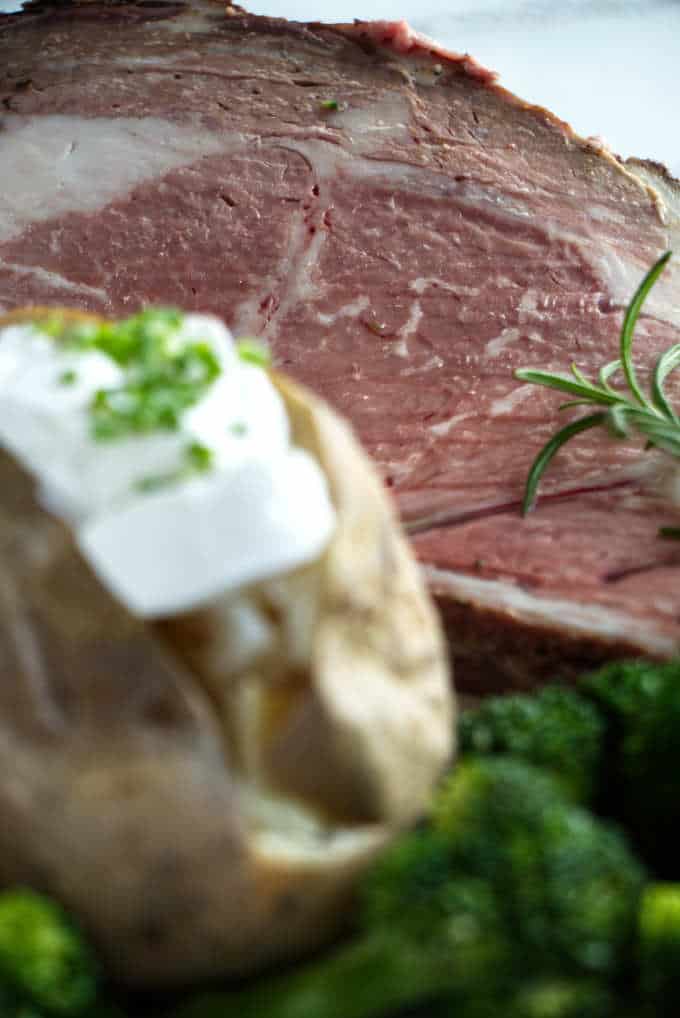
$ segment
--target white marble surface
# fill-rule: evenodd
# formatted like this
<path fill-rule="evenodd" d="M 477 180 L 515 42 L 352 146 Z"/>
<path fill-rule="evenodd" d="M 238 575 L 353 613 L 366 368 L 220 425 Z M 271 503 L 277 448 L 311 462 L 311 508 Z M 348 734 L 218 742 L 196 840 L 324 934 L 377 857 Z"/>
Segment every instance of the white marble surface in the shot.
<path fill-rule="evenodd" d="M 239 0 L 253 12 L 303 20 L 343 21 L 374 18 L 408 19 L 412 26 L 453 50 L 470 53 L 483 64 L 499 72 L 502 84 L 523 98 L 546 106 L 585 136 L 596 135 L 606 140 L 616 153 L 654 159 L 663 162 L 680 178 L 680 0 L 431 0 Z M 0 12 L 18 8 L 21 0 L 0 0 Z"/>

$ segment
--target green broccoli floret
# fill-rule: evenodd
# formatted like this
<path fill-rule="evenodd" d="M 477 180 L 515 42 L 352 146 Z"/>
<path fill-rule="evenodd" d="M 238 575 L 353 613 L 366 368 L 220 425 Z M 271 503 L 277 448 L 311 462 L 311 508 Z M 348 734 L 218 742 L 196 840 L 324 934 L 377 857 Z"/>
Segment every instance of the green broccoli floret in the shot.
<path fill-rule="evenodd" d="M 434 827 L 447 836 L 454 868 L 488 881 L 494 890 L 528 972 L 545 971 L 586 976 L 613 976 L 628 963 L 644 874 L 620 835 L 565 798 L 559 783 L 550 775 L 515 759 L 499 757 L 466 759 L 442 788 L 435 805 Z"/>
<path fill-rule="evenodd" d="M 498 904 L 487 882 L 455 873 L 450 867 L 446 839 L 429 829 L 404 836 L 381 859 L 367 881 L 362 920 L 363 930 L 353 942 L 320 960 L 242 992 L 206 994 L 196 998 L 176 1013 L 183 1018 L 358 1018 L 386 1014 L 406 1004 L 443 996 L 460 998 L 499 985 L 511 970 L 511 942 L 500 928 Z"/>
<path fill-rule="evenodd" d="M 27 889 L 16 889 L 0 893 L 0 987 L 8 1000 L 14 1001 L 7 1011 L 7 1018 L 73 1018 L 83 1014 L 95 1000 L 97 983 L 94 960 L 81 935 L 58 905 Z"/>
<path fill-rule="evenodd" d="M 518 992 L 504 1012 L 504 1018 L 615 1018 L 620 1018 L 619 1004 L 606 987 L 598 982 L 546 978 L 537 982 L 529 983 Z"/>
<path fill-rule="evenodd" d="M 580 689 L 596 703 L 608 725 L 606 751 L 604 755 L 598 806 L 599 811 L 614 818 L 624 826 L 644 859 L 659 876 L 670 879 L 680 878 L 680 868 L 676 846 L 676 833 L 680 825 L 680 797 L 677 793 L 677 776 L 680 769 L 680 661 L 657 664 L 641 661 L 631 661 L 608 666 L 583 680 Z"/>
<path fill-rule="evenodd" d="M 240 993 L 207 995 L 191 1001 L 175 1018 L 372 1018 L 427 999 L 446 999 L 457 1018 L 489 1018 L 501 1013 L 526 980 L 546 974 L 567 983 L 610 977 L 629 960 L 625 955 L 635 929 L 642 874 L 620 837 L 573 805 L 556 779 L 526 764 L 500 757 L 468 758 L 445 783 L 437 799 L 430 826 L 397 840 L 365 880 L 359 932 L 353 942 L 315 963 Z"/>
<path fill-rule="evenodd" d="M 640 976 L 641 994 L 649 1015 L 655 1018 L 676 1018 L 680 1012 L 680 884 L 664 883 L 653 883 L 646 888 L 641 904 L 639 930 L 640 956 Z"/>
<path fill-rule="evenodd" d="M 483 702 L 477 709 L 463 712 L 459 725 L 460 751 L 482 754 L 507 754 L 553 771 L 577 801 L 588 803 L 592 799 L 602 751 L 604 724 L 595 706 L 575 691 L 563 686 L 547 686 L 534 695 L 515 695 L 491 698 Z"/>
<path fill-rule="evenodd" d="M 32 1005 L 21 999 L 14 993 L 10 990 L 0 985 L 0 1015 L 3 1018 L 47 1018 L 46 1013 L 38 1010 Z"/>

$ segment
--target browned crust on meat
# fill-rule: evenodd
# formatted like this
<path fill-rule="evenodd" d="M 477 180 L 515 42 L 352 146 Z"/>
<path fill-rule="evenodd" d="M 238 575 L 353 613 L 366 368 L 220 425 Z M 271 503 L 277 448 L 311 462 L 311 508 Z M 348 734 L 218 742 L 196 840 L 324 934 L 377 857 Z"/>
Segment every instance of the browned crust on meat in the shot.
<path fill-rule="evenodd" d="M 79 16 L 80 12 L 88 12 L 94 15 L 108 12 L 113 14 L 117 11 L 123 15 L 136 12 L 145 19 L 154 20 L 167 17 L 186 9 L 190 4 L 184 0 L 126 0 L 25 0 L 23 10 L 12 12 L 0 12 L 0 19 L 4 18 L 17 20 L 31 15 L 58 14 Z M 206 2 L 215 2 L 215 0 L 206 0 Z"/>
<path fill-rule="evenodd" d="M 569 142 L 591 150 L 649 190 L 650 184 L 635 173 L 635 163 L 659 175 L 670 186 L 679 186 L 663 164 L 640 160 L 622 160 L 596 139 L 586 139 L 578 135 L 567 122 L 540 105 L 527 102 L 497 83 L 497 73 L 486 68 L 468 54 L 451 51 L 412 29 L 406 21 L 370 21 L 356 20 L 352 23 L 293 22 L 285 19 L 252 14 L 239 5 L 226 3 L 221 0 L 164 0 L 152 5 L 133 0 L 28 0 L 23 11 L 0 16 L 0 32 L 14 24 L 38 18 L 75 18 L 138 21 L 154 21 L 177 16 L 187 9 L 203 10 L 215 24 L 221 23 L 221 30 L 237 32 L 248 31 L 312 39 L 323 43 L 324 37 L 340 35 L 366 52 L 392 51 L 399 58 L 440 64 L 443 73 L 464 75 L 481 87 L 490 89 L 504 102 L 528 112 L 557 129 Z"/>
<path fill-rule="evenodd" d="M 680 181 L 672 175 L 666 166 L 658 161 L 646 159 L 641 159 L 636 157 L 632 157 L 625 160 L 625 166 L 635 172 L 636 168 L 644 168 L 658 176 L 675 189 L 680 189 Z"/>
<path fill-rule="evenodd" d="M 435 595 L 452 655 L 456 663 L 456 681 L 458 690 L 465 695 L 476 696 L 531 690 L 544 683 L 557 680 L 574 681 L 585 672 L 610 660 L 644 656 L 654 659 L 655 655 L 641 652 L 639 644 L 621 637 L 609 639 L 589 634 L 576 634 L 561 627 L 559 618 L 552 624 L 535 625 L 524 619 L 520 627 L 516 619 L 506 612 Z"/>

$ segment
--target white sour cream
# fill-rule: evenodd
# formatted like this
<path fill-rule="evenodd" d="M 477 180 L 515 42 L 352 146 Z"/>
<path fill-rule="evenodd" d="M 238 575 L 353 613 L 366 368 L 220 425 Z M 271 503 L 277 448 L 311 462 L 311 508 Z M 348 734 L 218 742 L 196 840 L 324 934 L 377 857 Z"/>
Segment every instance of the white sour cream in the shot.
<path fill-rule="evenodd" d="M 72 527 L 84 556 L 110 590 L 136 614 L 152 619 L 185 611 L 255 581 L 276 576 L 319 557 L 334 530 L 335 515 L 321 467 L 311 455 L 291 444 L 289 423 L 284 403 L 263 369 L 240 360 L 229 332 L 216 318 L 187 314 L 176 340 L 180 344 L 199 339 L 209 343 L 220 361 L 221 373 L 202 399 L 183 414 L 179 430 L 99 442 L 92 437 L 89 405 L 95 391 L 120 384 L 122 370 L 103 352 L 68 350 L 30 325 L 11 325 L 0 332 L 0 441 L 38 479 L 43 503 Z M 179 471 L 185 462 L 187 444 L 194 442 L 208 447 L 213 453 L 212 469 L 146 492 L 138 490 L 141 481 Z"/>

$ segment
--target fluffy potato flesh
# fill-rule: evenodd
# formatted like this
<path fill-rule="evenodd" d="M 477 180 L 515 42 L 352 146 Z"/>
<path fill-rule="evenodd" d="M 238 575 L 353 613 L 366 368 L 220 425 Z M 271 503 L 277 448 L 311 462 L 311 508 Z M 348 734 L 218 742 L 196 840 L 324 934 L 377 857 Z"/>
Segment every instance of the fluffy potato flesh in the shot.
<path fill-rule="evenodd" d="M 394 831 L 418 815 L 452 749 L 453 707 L 439 626 L 381 485 L 346 426 L 320 400 L 275 376 L 290 416 L 295 442 L 315 454 L 325 471 L 337 513 L 337 529 L 323 557 L 313 564 L 192 612 L 150 625 L 135 619 L 105 591 L 81 558 L 67 529 L 39 506 L 32 482 L 9 456 L 0 452 L 0 833 L 0 885 L 27 883 L 56 896 L 85 922 L 113 975 L 133 985 L 163 985 L 252 970 L 314 946 L 336 932 L 358 874 Z M 239 631 L 245 610 L 266 619 L 273 636 L 261 654 L 239 661 Z"/>

